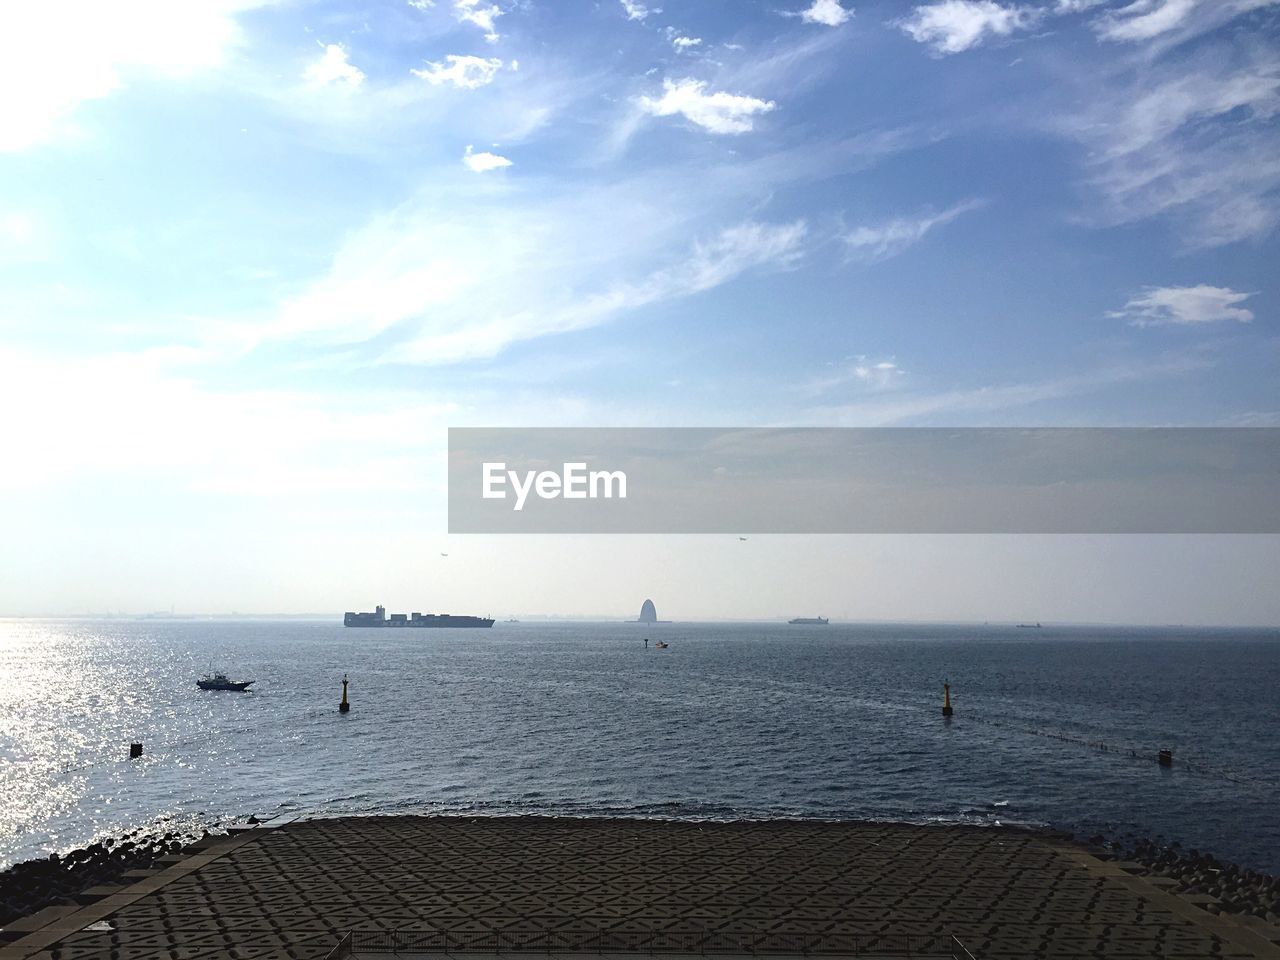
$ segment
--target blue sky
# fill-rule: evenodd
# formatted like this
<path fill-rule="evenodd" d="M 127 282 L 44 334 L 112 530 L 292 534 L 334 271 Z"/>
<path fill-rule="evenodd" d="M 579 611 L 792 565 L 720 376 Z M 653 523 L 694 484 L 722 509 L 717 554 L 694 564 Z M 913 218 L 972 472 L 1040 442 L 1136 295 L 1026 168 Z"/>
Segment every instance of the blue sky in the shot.
<path fill-rule="evenodd" d="M 1274 425 L 1280 422 L 1276 220 L 1280 218 L 1280 4 L 1258 0 L 948 0 L 926 3 L 455 0 L 334 3 L 205 0 L 95 4 L 67 1 L 7 6 L 0 21 L 14 48 L 0 67 L 0 389 L 10 466 L 0 473 L 6 541 L 0 611 L 20 613 L 182 606 L 192 609 L 341 609 L 366 596 L 427 608 L 440 593 L 481 604 L 494 552 L 530 583 L 511 609 L 536 610 L 550 592 L 564 612 L 625 608 L 648 569 L 704 569 L 706 545 L 648 542 L 585 602 L 555 591 L 601 565 L 578 541 L 448 544 L 443 498 L 445 428 L 466 425 Z M 1251 596 L 1256 561 L 1277 556 L 1274 540 L 1252 540 L 1213 599 L 1225 611 Z M 822 544 L 823 567 L 865 556 L 856 542 Z M 702 616 L 744 607 L 740 595 L 701 605 L 688 601 Z M 1198 583 L 1204 558 L 1196 541 L 1179 575 Z M 858 604 L 848 614 L 911 615 L 912 610 Z M 993 615 L 982 607 L 943 606 L 927 613 Z M 803 592 L 776 598 L 779 608 L 825 596 Z M 1256 598 L 1245 619 L 1280 617 Z M 1083 594 L 1067 610 L 1087 619 L 1091 600 Z M 918 549 L 899 543 L 906 571 Z M 1044 584 L 1063 579 L 1046 559 Z"/>

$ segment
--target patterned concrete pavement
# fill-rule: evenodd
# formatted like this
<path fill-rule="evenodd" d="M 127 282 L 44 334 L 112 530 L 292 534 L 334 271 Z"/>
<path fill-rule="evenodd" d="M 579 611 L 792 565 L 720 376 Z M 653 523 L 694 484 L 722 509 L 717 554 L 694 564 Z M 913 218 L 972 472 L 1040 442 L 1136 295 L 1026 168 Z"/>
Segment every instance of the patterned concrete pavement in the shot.
<path fill-rule="evenodd" d="M 234 833 L 125 887 L 92 890 L 80 909 L 50 909 L 6 929 L 0 960 L 141 960 L 145 958 L 323 958 L 348 930 L 443 931 L 453 940 L 482 948 L 500 934 L 567 943 L 585 931 L 635 938 L 647 932 L 732 938 L 765 953 L 807 949 L 846 952 L 849 942 L 955 935 L 981 960 L 1280 958 L 1280 931 L 1252 918 L 1219 917 L 1075 845 L 1007 829 L 800 821 L 708 823 L 610 819 L 369 817 L 296 821 Z"/>

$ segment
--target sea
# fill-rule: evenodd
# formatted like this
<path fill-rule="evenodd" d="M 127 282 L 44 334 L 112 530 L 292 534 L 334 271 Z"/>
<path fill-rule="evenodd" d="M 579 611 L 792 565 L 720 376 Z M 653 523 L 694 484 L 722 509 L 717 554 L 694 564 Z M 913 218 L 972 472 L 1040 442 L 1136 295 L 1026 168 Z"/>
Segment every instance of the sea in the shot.
<path fill-rule="evenodd" d="M 249 816 L 358 814 L 543 815 L 703 819 L 810 818 L 1051 827 L 1087 836 L 1160 838 L 1275 874 L 1280 867 L 1280 630 L 1240 629 L 881 624 L 502 622 L 485 629 L 369 630 L 318 620 L 157 620 L 0 620 L 0 866 L 137 830 L 182 833 L 221 828 Z M 194 681 L 213 667 L 255 682 L 247 693 L 200 691 Z M 350 713 L 338 713 L 343 675 L 349 678 Z M 954 717 L 942 717 L 943 681 L 950 683 Z M 1161 748 L 1172 750 L 1172 767 L 1156 762 Z M 128 759 L 133 742 L 144 745 L 141 759 Z"/>

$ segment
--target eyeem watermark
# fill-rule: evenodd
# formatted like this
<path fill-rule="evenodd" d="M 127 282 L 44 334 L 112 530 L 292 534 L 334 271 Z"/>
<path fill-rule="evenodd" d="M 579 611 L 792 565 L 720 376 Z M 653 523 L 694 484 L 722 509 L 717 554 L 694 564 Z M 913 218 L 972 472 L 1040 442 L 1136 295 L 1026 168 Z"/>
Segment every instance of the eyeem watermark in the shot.
<path fill-rule="evenodd" d="M 529 533 L 746 534 L 757 533 L 1120 534 L 1280 533 L 1280 428 L 779 428 L 451 428 L 449 432 L 449 528 L 451 533 Z"/>
<path fill-rule="evenodd" d="M 560 473 L 550 470 L 520 472 L 507 469 L 506 462 L 485 462 L 482 466 L 482 499 L 508 499 L 508 485 L 514 494 L 513 511 L 521 511 L 531 491 L 543 500 L 567 499 L 625 499 L 627 495 L 627 479 L 624 471 L 588 470 L 586 462 L 564 462 Z"/>

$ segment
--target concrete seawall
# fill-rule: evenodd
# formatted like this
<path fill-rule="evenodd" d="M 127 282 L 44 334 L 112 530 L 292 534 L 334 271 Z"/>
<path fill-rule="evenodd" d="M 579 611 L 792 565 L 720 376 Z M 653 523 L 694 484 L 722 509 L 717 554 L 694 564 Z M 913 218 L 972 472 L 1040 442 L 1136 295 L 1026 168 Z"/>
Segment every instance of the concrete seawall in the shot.
<path fill-rule="evenodd" d="M 505 931 L 703 931 L 782 944 L 790 937 L 833 952 L 852 937 L 956 936 L 981 960 L 1067 960 L 1071 958 L 1280 958 L 1280 930 L 1255 917 L 1216 916 L 1161 884 L 1136 875 L 1137 865 L 1108 860 L 1079 845 L 1012 829 L 847 822 L 781 821 L 725 823 L 608 819 L 371 817 L 302 820 L 247 829 L 208 842 L 126 887 L 89 890 L 78 907 L 52 908 L 8 928 L 0 958 L 138 960 L 160 956 L 322 958 L 348 930 L 447 931 L 455 943 L 473 937 L 477 946 Z"/>

